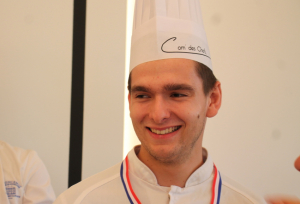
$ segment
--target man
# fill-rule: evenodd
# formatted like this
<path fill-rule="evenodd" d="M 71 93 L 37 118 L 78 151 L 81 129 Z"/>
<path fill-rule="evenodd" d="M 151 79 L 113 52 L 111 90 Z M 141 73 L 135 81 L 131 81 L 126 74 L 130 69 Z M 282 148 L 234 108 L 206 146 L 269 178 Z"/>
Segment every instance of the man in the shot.
<path fill-rule="evenodd" d="M 262 199 L 257 197 L 223 175 L 219 173 L 207 151 L 201 146 L 207 117 L 215 117 L 221 105 L 222 94 L 220 82 L 216 80 L 211 69 L 210 56 L 201 16 L 199 0 L 137 0 L 135 7 L 134 27 L 132 37 L 130 75 L 128 82 L 129 95 L 128 95 L 130 114 L 135 131 L 142 144 L 131 150 L 124 161 L 105 171 L 97 174 L 79 183 L 60 195 L 55 204 L 66 203 L 163 203 L 199 203 L 248 204 L 265 203 Z"/>
<path fill-rule="evenodd" d="M 55 195 L 50 182 L 50 177 L 45 166 L 35 151 L 30 150 L 26 150 L 18 147 L 14 147 L 6 143 L 7 142 L 0 141 L 0 203 L 3 204 L 52 204 L 55 199 Z"/>

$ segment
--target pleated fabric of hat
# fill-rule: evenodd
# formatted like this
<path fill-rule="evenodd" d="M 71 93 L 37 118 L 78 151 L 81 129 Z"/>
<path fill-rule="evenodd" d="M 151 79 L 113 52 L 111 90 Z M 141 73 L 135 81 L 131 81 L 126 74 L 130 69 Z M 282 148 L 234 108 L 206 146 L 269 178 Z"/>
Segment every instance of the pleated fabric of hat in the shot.
<path fill-rule="evenodd" d="M 131 46 L 130 72 L 136 66 L 145 62 L 163 59 L 176 58 L 181 58 L 190 59 L 201 63 L 212 69 L 211 59 L 205 31 L 204 29 L 200 5 L 199 0 L 136 0 L 135 4 L 135 8 Z"/>

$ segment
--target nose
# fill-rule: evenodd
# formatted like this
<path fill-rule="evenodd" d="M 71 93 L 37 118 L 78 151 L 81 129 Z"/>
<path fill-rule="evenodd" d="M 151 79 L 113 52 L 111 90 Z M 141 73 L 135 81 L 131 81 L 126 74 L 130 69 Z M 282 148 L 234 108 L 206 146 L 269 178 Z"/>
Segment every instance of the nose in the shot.
<path fill-rule="evenodd" d="M 165 122 L 170 116 L 170 112 L 169 107 L 166 100 L 162 97 L 155 97 L 155 98 L 152 102 L 151 107 L 149 111 L 149 115 L 150 119 L 152 119 L 156 124 L 160 124 Z"/>

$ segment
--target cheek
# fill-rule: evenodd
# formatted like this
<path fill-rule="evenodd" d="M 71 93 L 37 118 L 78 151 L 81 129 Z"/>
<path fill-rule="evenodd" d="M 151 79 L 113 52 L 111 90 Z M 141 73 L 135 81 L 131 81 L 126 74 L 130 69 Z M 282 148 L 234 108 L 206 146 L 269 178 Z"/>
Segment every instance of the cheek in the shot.
<path fill-rule="evenodd" d="M 130 117 L 133 123 L 136 119 L 137 117 L 137 115 L 135 113 L 135 112 L 132 108 L 130 111 Z"/>
<path fill-rule="evenodd" d="M 145 111 L 142 111 L 146 109 L 143 109 L 135 105 L 132 105 L 130 111 L 130 116 L 132 120 L 133 124 L 135 122 L 137 122 L 141 120 L 145 117 L 146 114 Z"/>
<path fill-rule="evenodd" d="M 191 125 L 199 124 L 197 123 L 202 120 L 206 117 L 205 111 L 206 113 L 205 109 L 198 106 L 190 109 L 186 109 L 185 112 L 185 113 L 186 114 L 182 115 L 182 119 L 184 120 Z"/>
<path fill-rule="evenodd" d="M 204 110 L 204 108 L 203 107 L 198 105 L 199 104 L 193 104 L 195 105 L 186 106 L 188 107 L 184 110 L 182 110 L 185 114 L 187 118 L 195 119 L 200 118 L 202 117 Z"/>

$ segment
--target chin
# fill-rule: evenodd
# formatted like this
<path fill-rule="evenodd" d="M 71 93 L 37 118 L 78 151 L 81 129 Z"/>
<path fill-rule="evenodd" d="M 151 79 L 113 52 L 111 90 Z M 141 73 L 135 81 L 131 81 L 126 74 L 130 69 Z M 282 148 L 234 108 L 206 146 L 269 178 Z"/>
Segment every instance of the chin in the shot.
<path fill-rule="evenodd" d="M 182 148 L 174 147 L 160 147 L 156 148 L 151 148 L 149 149 L 147 148 L 148 153 L 156 160 L 162 163 L 167 164 L 172 164 L 181 163 L 186 157 L 186 152 L 184 152 L 183 153 Z"/>

